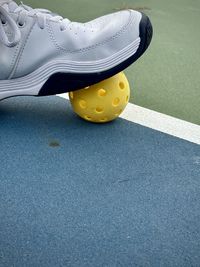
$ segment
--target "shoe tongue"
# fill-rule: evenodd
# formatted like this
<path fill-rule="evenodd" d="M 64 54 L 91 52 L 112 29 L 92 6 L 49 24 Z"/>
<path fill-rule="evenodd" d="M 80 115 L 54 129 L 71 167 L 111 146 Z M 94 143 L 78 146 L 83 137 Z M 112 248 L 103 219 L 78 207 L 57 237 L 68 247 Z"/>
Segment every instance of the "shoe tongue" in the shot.
<path fill-rule="evenodd" d="M 2 6 L 5 10 L 9 12 L 10 10 L 10 12 L 14 12 L 18 7 L 17 3 L 11 0 L 0 0 L 0 6 Z"/>

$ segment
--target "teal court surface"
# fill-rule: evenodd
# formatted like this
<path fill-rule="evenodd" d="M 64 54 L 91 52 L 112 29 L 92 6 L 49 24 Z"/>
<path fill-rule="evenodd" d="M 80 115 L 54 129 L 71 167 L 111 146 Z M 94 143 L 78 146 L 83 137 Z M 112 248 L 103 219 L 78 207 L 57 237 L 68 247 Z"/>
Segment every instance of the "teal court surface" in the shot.
<path fill-rule="evenodd" d="M 1 167 L 0 172 L 0 267 L 51 266 L 185 266 L 200 266 L 200 145 L 139 125 L 121 118 L 114 122 L 102 125 L 92 124 L 79 119 L 72 111 L 67 100 L 60 97 L 37 98 L 29 97 L 8 99 L 1 102 L 0 109 L 0 148 Z"/>
<path fill-rule="evenodd" d="M 200 107 L 200 60 L 198 56 L 200 52 L 200 34 L 198 30 L 200 6 L 200 1 L 177 0 L 169 2 L 160 0 L 128 1 L 113 0 L 109 1 L 83 0 L 34 1 L 26 0 L 25 4 L 50 9 L 77 21 L 85 21 L 107 13 L 130 7 L 142 10 L 150 16 L 154 26 L 154 37 L 151 47 L 141 59 L 125 71 L 130 82 L 132 93 L 131 101 L 120 118 L 114 122 L 100 125 L 83 121 L 74 114 L 65 95 L 40 98 L 28 97 L 18 97 L 0 101 L 0 267 L 78 267 L 152 266 L 181 267 L 200 266 Z"/>

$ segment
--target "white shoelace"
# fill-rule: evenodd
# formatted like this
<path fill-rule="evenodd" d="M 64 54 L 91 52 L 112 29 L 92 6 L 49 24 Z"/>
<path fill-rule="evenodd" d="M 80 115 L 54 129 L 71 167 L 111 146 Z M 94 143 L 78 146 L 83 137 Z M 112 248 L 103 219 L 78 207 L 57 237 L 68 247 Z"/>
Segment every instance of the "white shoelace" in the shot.
<path fill-rule="evenodd" d="M 60 30 L 63 31 L 65 30 L 67 25 L 70 21 L 67 19 L 63 19 L 63 17 L 57 15 L 46 9 L 33 9 L 30 7 L 21 3 L 20 7 L 14 2 L 10 0 L 0 0 L 0 42 L 9 47 L 11 47 L 16 46 L 19 42 L 21 38 L 21 33 L 19 28 L 24 26 L 25 25 L 27 16 L 35 17 L 37 19 L 38 25 L 41 29 L 44 29 L 46 25 L 47 20 L 48 20 L 61 23 L 60 24 Z M 8 23 L 10 27 L 10 28 L 13 33 L 12 40 L 9 40 L 9 39 L 5 31 L 4 26 Z M 15 21 L 9 13 L 17 14 L 18 15 L 17 22 Z"/>

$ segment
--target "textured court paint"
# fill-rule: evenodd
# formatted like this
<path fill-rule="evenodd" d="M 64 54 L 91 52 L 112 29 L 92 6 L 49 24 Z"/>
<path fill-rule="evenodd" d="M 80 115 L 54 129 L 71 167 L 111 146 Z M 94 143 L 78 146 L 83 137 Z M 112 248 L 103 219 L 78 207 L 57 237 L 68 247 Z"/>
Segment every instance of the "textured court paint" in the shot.
<path fill-rule="evenodd" d="M 197 27 L 200 23 L 200 1 L 176 0 L 172 1 L 148 0 L 134 0 L 136 1 L 128 0 L 124 1 L 118 0 L 104 0 L 100 1 L 86 0 L 79 0 L 75 2 L 71 0 L 66 1 L 62 0 L 53 1 L 49 0 L 44 1 L 40 0 L 26 0 L 26 3 L 36 7 L 41 6 L 54 10 L 71 19 L 77 21 L 86 21 L 109 12 L 113 12 L 124 6 L 131 7 L 148 7 L 145 11 L 150 17 L 154 26 L 154 38 L 151 46 L 147 53 L 135 64 L 126 71 L 134 92 L 131 99 L 135 104 L 197 124 L 200 124 L 200 92 L 199 88 L 200 80 L 200 61 L 199 57 L 200 51 L 200 32 Z"/>
<path fill-rule="evenodd" d="M 28 97 L 8 99 L 0 103 L 0 210 L 0 267 L 28 267 L 100 266 L 199 266 L 200 258 L 200 233 L 199 229 L 200 213 L 200 147 L 195 145 L 120 119 L 113 123 L 98 125 L 84 122 L 75 115 L 65 100 L 57 97 L 35 98 Z M 48 146 L 51 141 L 58 142 L 60 146 L 54 147 Z"/>

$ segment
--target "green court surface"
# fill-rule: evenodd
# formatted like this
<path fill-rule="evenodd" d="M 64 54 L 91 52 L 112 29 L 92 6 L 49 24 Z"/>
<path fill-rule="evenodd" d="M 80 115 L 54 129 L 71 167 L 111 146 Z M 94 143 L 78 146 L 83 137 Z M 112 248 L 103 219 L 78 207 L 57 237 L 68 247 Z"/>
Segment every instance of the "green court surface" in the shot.
<path fill-rule="evenodd" d="M 172 1 L 156 0 L 149 0 L 137 1 L 129 0 L 125 1 L 115 0 L 103 0 L 99 1 L 95 0 L 58 0 L 54 1 L 50 0 L 26 0 L 25 3 L 34 7 L 41 7 L 50 9 L 72 20 L 77 21 L 84 22 L 105 14 L 126 8 L 140 9 L 149 15 L 152 21 L 154 28 L 154 37 L 150 48 L 144 56 L 126 71 L 133 90 L 131 100 L 135 104 L 166 114 L 200 125 L 200 33 L 199 29 L 200 21 L 200 1 L 196 0 L 176 0 Z"/>

